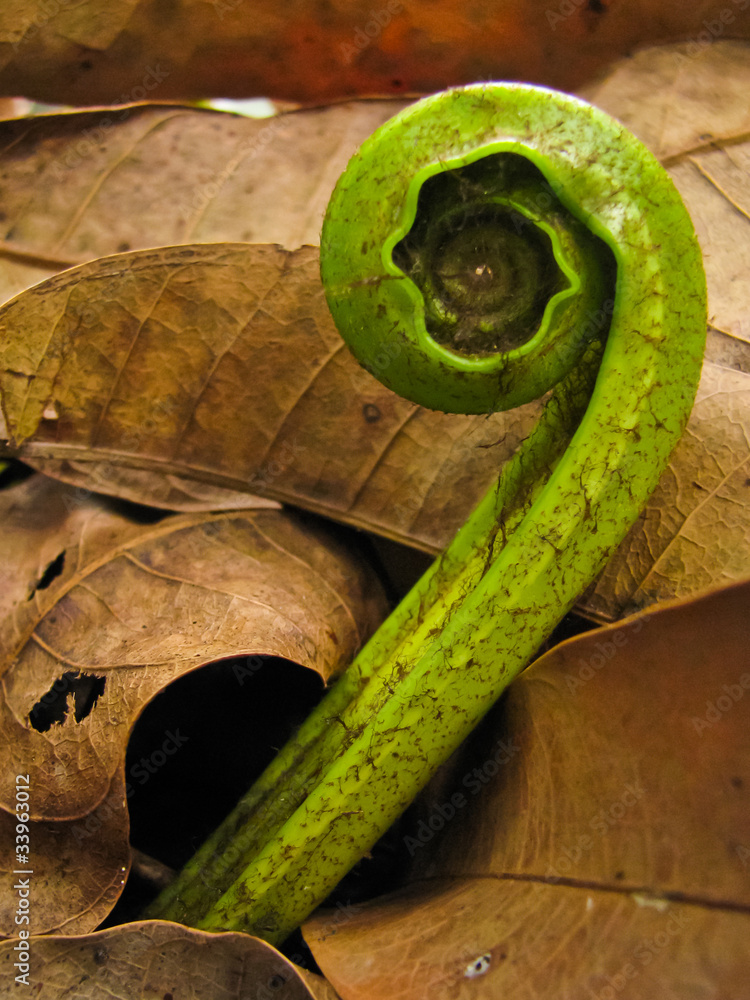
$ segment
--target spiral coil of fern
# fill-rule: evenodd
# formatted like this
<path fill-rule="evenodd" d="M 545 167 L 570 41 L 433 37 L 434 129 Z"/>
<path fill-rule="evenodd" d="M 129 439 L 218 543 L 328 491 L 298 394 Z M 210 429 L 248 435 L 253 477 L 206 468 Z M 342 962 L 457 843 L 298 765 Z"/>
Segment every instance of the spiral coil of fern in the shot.
<path fill-rule="evenodd" d="M 417 103 L 380 128 L 355 154 L 331 197 L 322 236 L 321 272 L 333 318 L 357 359 L 391 389 L 421 404 L 452 412 L 478 413 L 510 408 L 551 392 L 538 424 L 445 552 L 384 623 L 353 664 L 231 815 L 147 913 L 214 930 L 246 930 L 277 943 L 311 911 L 396 817 L 486 712 L 597 573 L 631 526 L 657 482 L 688 419 L 700 371 L 706 328 L 705 278 L 692 224 L 669 177 L 642 144 L 608 116 L 573 97 L 523 85 L 485 84 L 448 91 Z"/>

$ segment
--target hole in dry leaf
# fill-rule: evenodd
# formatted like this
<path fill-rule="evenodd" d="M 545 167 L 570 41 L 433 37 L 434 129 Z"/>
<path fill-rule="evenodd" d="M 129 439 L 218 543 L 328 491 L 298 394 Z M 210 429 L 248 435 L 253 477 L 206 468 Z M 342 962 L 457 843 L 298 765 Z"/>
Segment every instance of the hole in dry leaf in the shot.
<path fill-rule="evenodd" d="M 464 971 L 465 978 L 475 978 L 485 974 L 490 969 L 491 963 L 491 956 L 489 953 L 480 956 L 469 964 Z"/>
<path fill-rule="evenodd" d="M 177 871 L 224 818 L 322 697 L 325 686 L 317 673 L 285 659 L 257 655 L 210 663 L 177 679 L 146 705 L 135 726 L 128 745 L 125 766 L 126 789 L 132 847 Z M 160 888 L 142 876 L 143 867 L 131 873 L 119 901 L 101 927 L 109 927 L 136 920 Z M 317 969 L 299 933 L 284 944 L 283 953 L 305 967 Z"/>
<path fill-rule="evenodd" d="M 27 600 L 31 600 L 37 591 L 47 589 L 51 584 L 63 571 L 65 559 L 65 550 L 63 550 L 48 564 L 40 578 L 32 589 Z"/>
<path fill-rule="evenodd" d="M 74 715 L 75 722 L 79 723 L 90 714 L 97 701 L 104 691 L 106 680 L 103 676 L 72 671 L 67 671 L 54 681 L 50 688 L 36 703 L 29 714 L 30 725 L 39 732 L 46 732 L 55 724 L 60 724 L 64 722 L 70 708 L 69 695 L 73 695 Z"/>
<path fill-rule="evenodd" d="M 179 869 L 230 811 L 322 696 L 325 687 L 318 673 L 284 659 L 257 655 L 210 663 L 175 680 L 146 705 L 133 730 L 127 749 L 125 774 L 133 846 L 173 868 Z"/>

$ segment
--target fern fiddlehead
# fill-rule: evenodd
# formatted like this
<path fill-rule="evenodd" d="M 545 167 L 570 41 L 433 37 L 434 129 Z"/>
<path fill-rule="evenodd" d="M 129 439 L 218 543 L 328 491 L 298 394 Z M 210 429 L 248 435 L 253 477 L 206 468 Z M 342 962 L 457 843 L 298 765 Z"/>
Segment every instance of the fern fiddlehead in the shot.
<path fill-rule="evenodd" d="M 509 408 L 551 393 L 536 427 L 448 548 L 400 604 L 291 742 L 148 914 L 211 929 L 245 930 L 278 943 L 311 911 L 396 817 L 493 704 L 620 543 L 658 481 L 690 412 L 700 371 L 706 327 L 705 278 L 692 224 L 668 176 L 643 145 L 607 115 L 572 97 L 524 85 L 485 84 L 448 91 L 414 104 L 378 130 L 353 158 L 333 193 L 322 234 L 321 272 L 333 318 L 357 359 L 393 390 L 421 404 L 452 412 L 477 413 Z"/>

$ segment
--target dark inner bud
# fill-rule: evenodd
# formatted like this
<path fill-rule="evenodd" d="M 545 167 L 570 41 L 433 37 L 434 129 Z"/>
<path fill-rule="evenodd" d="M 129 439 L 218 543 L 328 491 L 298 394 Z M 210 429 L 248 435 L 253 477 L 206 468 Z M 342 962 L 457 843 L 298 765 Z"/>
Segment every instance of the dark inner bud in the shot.
<path fill-rule="evenodd" d="M 545 180 L 535 167 L 517 154 L 493 154 L 469 166 L 441 173 L 427 180 L 420 191 L 416 218 L 411 230 L 394 248 L 393 261 L 414 281 L 424 296 L 427 332 L 438 342 L 464 354 L 485 354 L 512 350 L 530 340 L 539 328 L 548 300 L 566 285 L 566 280 L 555 259 L 548 235 L 520 212 L 492 199 L 523 187 L 527 195 L 529 183 L 536 183 L 538 192 L 551 202 L 542 185 Z"/>

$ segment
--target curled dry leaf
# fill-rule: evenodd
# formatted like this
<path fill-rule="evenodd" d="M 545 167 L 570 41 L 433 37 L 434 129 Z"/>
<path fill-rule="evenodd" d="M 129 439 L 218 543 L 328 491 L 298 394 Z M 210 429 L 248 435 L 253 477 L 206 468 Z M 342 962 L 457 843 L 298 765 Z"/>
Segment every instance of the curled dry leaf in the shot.
<path fill-rule="evenodd" d="M 239 1000 L 246 997 L 273 997 L 279 1000 L 336 1000 L 336 994 L 324 979 L 301 968 L 259 939 L 236 933 L 212 934 L 161 921 L 142 921 L 79 937 L 31 937 L 30 942 L 31 967 L 25 982 L 38 1000 L 53 1000 L 74 995 L 81 1000 L 129 1000 L 136 997 L 167 999 L 209 997 L 213 1000 Z M 14 966 L 19 956 L 12 943 L 0 944 L 0 970 L 6 983 L 13 983 L 18 971 Z"/>
<path fill-rule="evenodd" d="M 428 5 L 385 0 L 373 6 L 370 0 L 289 0 L 282 6 L 263 0 L 248 3 L 241 0 L 174 0 L 167 6 L 136 0 L 111 5 L 105 0 L 51 7 L 42 0 L 26 0 L 6 6 L 0 13 L 0 94 L 32 96 L 47 101 L 83 104 L 116 103 L 156 95 L 158 99 L 256 94 L 310 102 L 370 93 L 427 92 L 480 79 L 522 79 L 570 89 L 601 70 L 614 59 L 643 44 L 699 36 L 748 36 L 750 20 L 743 0 L 728 0 L 721 12 L 711 0 L 699 0 L 688 6 L 673 0 L 622 0 L 614 4 L 603 0 L 499 0 L 469 9 L 461 0 L 444 0 Z"/>
<path fill-rule="evenodd" d="M 750 674 L 748 664 L 750 584 L 743 584 L 568 641 L 539 660 L 520 677 L 423 800 L 405 843 L 415 861 L 409 887 L 348 917 L 322 914 L 306 924 L 305 935 L 321 968 L 345 1000 L 523 996 L 539 998 L 624 997 L 631 999 L 744 996 L 748 970 L 747 942 L 750 931 Z"/>
<path fill-rule="evenodd" d="M 70 539 L 71 559 L 83 557 L 54 592 L 54 604 L 26 617 L 10 645 L 3 650 L 2 753 L 4 758 L 2 804 L 12 809 L 15 773 L 30 771 L 35 792 L 29 809 L 34 817 L 65 819 L 83 815 L 101 800 L 122 760 L 131 725 L 145 704 L 173 679 L 207 662 L 225 657 L 258 654 L 286 657 L 318 671 L 326 682 L 342 670 L 374 629 L 385 609 L 381 590 L 354 553 L 325 526 L 279 511 L 169 517 L 155 525 L 142 525 L 120 541 L 83 548 L 74 524 Z M 62 723 L 36 729 L 30 717 L 35 706 L 65 674 L 97 677 L 96 691 L 84 705 L 68 711 Z M 75 692 L 74 678 L 69 679 L 68 690 Z M 85 782 L 75 777 L 85 771 Z"/>
<path fill-rule="evenodd" d="M 90 499 L 78 507 L 69 488 L 39 476 L 0 495 L 17 520 L 12 534 L 3 536 L 4 611 L 0 709 L 1 821 L 7 828 L 15 806 L 16 774 L 28 775 L 34 852 L 36 926 L 73 932 L 93 929 L 112 905 L 125 877 L 128 823 L 123 774 L 126 746 L 133 724 L 145 705 L 174 679 L 212 660 L 249 654 L 282 656 L 318 671 L 326 681 L 344 669 L 386 612 L 382 592 L 357 554 L 326 525 L 275 510 L 169 517 L 155 524 L 133 524 Z M 23 557 L 16 566 L 10 561 L 22 538 L 52 552 L 60 545 L 59 574 L 45 589 L 37 583 L 29 600 L 20 581 L 34 577 Z M 1 838 L 3 869 L 14 870 L 13 837 Z M 61 694 L 66 704 L 61 720 L 44 712 Z M 2 933 L 13 933 L 10 908 L 3 908 Z M 53 545 L 45 543 L 40 525 L 47 518 Z M 25 504 L 29 525 L 18 516 L 21 497 Z M 96 829 L 98 846 L 92 850 L 90 831 Z M 68 889 L 61 894 L 62 872 Z"/>

